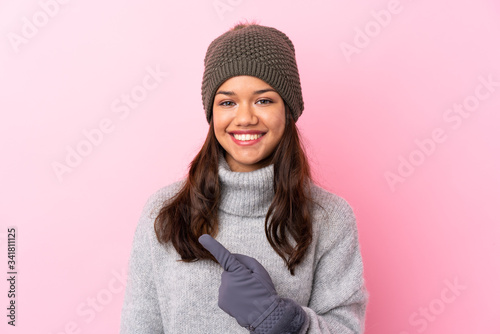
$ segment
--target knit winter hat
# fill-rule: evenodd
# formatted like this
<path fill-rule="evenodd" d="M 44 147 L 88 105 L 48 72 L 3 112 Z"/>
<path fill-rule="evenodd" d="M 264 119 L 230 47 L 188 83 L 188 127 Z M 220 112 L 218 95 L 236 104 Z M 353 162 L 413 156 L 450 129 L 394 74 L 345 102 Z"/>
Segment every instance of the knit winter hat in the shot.
<path fill-rule="evenodd" d="M 254 24 L 234 30 L 230 30 L 213 40 L 209 46 L 204 61 L 205 67 L 202 84 L 202 99 L 208 124 L 212 117 L 214 97 L 217 90 L 222 83 L 231 77 L 241 75 L 247 75 L 256 77 L 266 82 L 277 91 L 289 108 L 295 122 L 302 113 L 304 106 L 299 75 L 295 57 L 295 48 L 290 39 L 282 32 L 272 27 L 268 27 Z"/>

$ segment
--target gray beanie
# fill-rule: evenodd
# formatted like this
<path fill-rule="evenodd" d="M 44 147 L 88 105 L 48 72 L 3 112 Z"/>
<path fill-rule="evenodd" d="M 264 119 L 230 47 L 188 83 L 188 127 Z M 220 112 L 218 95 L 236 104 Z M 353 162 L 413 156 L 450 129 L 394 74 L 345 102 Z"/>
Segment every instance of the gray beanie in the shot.
<path fill-rule="evenodd" d="M 202 99 L 206 115 L 207 122 L 210 123 L 212 116 L 214 97 L 217 90 L 222 83 L 233 76 L 244 75 L 254 76 L 266 82 L 277 91 L 289 108 L 295 122 L 302 113 L 304 106 L 298 70 L 295 57 L 295 49 L 290 39 L 283 33 L 275 28 L 252 24 L 241 28 L 230 30 L 213 40 L 209 46 L 204 61 L 205 67 L 202 84 Z"/>

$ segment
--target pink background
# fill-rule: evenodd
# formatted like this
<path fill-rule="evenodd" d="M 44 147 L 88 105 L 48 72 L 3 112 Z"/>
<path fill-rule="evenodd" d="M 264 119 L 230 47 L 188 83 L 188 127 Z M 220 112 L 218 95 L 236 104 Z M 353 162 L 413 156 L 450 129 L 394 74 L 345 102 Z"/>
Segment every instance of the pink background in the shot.
<path fill-rule="evenodd" d="M 242 18 L 283 30 L 295 44 L 306 109 L 298 122 L 304 138 L 318 184 L 346 198 L 356 212 L 370 298 L 366 326 L 366 334 L 463 333 L 500 334 L 498 319 L 500 268 L 499 253 L 500 147 L 500 4 L 496 1 L 344 1 L 252 1 L 245 0 L 193 1 L 7 1 L 0 2 L 0 36 L 1 184 L 0 277 L 7 277 L 6 230 L 11 225 L 18 227 L 17 327 L 7 326 L 7 279 L 0 278 L 1 333 L 118 333 L 129 253 L 137 221 L 148 196 L 159 188 L 184 176 L 208 129 L 201 102 L 201 82 L 204 54 L 210 42 Z M 58 178 L 52 165 L 64 163 L 69 151 L 79 148 L 85 155 Z M 137 104 L 128 109 L 121 98 L 132 93 Z M 452 109 L 462 103 L 472 112 L 462 117 Z M 85 130 L 95 134 L 94 144 L 85 146 Z M 154 82 L 146 76 L 155 69 L 165 73 Z M 101 125 L 105 131 L 100 139 L 95 129 Z M 141 87 L 146 77 L 149 90 Z M 394 184 L 386 179 L 391 172 Z"/>

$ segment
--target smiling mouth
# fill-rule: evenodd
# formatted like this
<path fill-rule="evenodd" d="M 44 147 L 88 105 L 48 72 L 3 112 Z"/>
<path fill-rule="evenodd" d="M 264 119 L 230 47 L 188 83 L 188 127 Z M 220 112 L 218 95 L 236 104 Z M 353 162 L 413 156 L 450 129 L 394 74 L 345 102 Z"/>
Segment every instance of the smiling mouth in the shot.
<path fill-rule="evenodd" d="M 263 136 L 265 134 L 263 133 L 259 134 L 231 134 L 234 138 L 240 141 L 248 141 L 255 140 Z"/>

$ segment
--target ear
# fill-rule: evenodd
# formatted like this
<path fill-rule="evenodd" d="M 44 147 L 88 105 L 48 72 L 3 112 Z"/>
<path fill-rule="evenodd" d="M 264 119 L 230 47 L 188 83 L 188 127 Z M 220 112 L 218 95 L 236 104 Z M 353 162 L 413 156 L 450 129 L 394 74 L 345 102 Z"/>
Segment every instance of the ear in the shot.
<path fill-rule="evenodd" d="M 289 107 L 285 101 L 285 116 L 286 122 L 285 126 L 288 126 L 289 124 L 289 122 L 293 121 L 293 117 L 291 111 Z"/>

